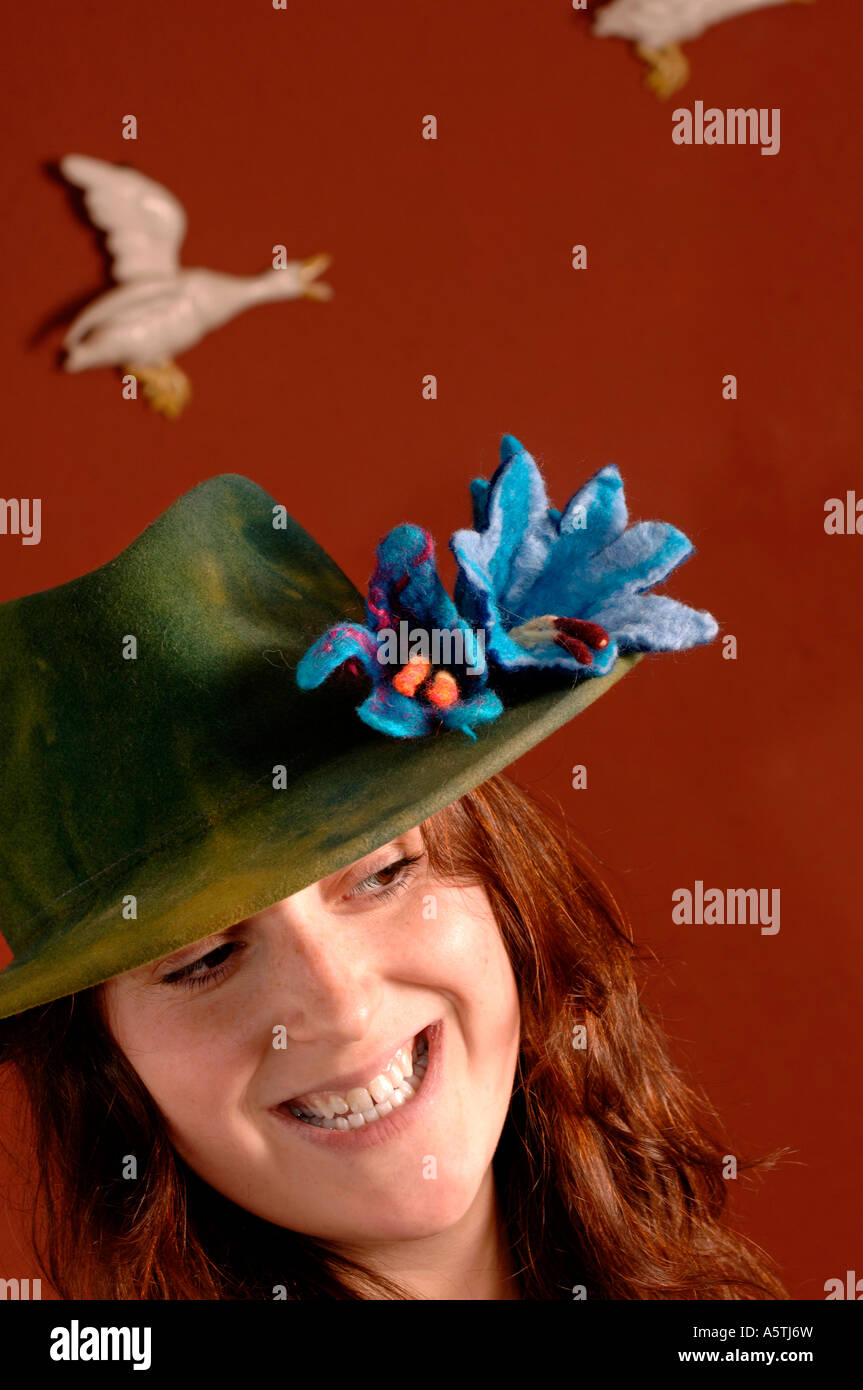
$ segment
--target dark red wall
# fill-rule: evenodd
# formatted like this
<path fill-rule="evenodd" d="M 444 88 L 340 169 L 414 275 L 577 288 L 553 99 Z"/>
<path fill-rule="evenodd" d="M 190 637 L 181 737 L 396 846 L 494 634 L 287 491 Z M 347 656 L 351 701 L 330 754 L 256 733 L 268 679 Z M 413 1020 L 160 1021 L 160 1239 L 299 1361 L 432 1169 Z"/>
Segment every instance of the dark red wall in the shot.
<path fill-rule="evenodd" d="M 363 586 L 378 536 L 401 519 L 430 524 L 441 544 L 468 519 L 467 480 L 494 467 L 499 434 L 513 431 L 539 457 L 558 504 L 606 461 L 622 468 L 633 516 L 669 519 L 694 538 L 699 554 L 672 578 L 671 593 L 713 612 L 740 644 L 737 661 L 723 661 L 720 647 L 648 660 L 611 695 L 516 766 L 523 782 L 555 796 L 610 866 L 642 940 L 663 966 L 652 991 L 679 1055 L 721 1110 L 739 1153 L 789 1146 L 794 1156 L 755 1193 L 737 1192 L 740 1223 L 778 1260 L 794 1297 L 824 1297 L 824 1281 L 863 1263 L 859 1211 L 861 537 L 825 535 L 824 500 L 863 485 L 856 432 L 860 380 L 859 165 L 856 124 L 863 21 L 855 0 L 771 8 L 721 25 L 688 46 L 693 80 L 667 104 L 642 89 L 640 66 L 623 43 L 592 39 L 587 17 L 567 7 L 486 0 L 344 4 L 153 0 L 143 8 L 92 1 L 16 8 L 5 92 L 2 235 L 3 495 L 43 498 L 43 542 L 30 548 L 0 536 L 0 599 L 61 583 L 112 557 L 184 490 L 219 471 L 245 472 L 282 500 Z M 98 245 L 43 164 L 71 151 L 132 163 L 176 191 L 190 214 L 184 262 L 244 273 L 266 267 L 277 242 L 295 256 L 331 251 L 332 304 L 278 304 L 247 313 L 185 356 L 195 398 L 174 425 L 121 398 L 117 378 L 107 370 L 66 377 L 55 368 L 61 330 L 40 326 L 106 284 Z M 670 893 L 699 879 L 708 886 L 781 888 L 781 932 L 765 937 L 756 927 L 674 926 Z M 781 151 L 673 144 L 671 110 L 695 104 L 781 108 Z M 0 1223 L 0 1275 L 30 1274 L 23 1217 Z M 589 790 L 571 791 L 569 769 L 588 764 Z M 570 269 L 572 244 L 588 245 L 588 270 Z M 721 399 L 723 374 L 737 374 L 739 400 Z M 126 113 L 140 122 L 136 144 L 119 138 Z M 438 117 L 438 141 L 420 139 L 421 117 Z M 423 374 L 437 374 L 439 399 L 421 399 Z"/>

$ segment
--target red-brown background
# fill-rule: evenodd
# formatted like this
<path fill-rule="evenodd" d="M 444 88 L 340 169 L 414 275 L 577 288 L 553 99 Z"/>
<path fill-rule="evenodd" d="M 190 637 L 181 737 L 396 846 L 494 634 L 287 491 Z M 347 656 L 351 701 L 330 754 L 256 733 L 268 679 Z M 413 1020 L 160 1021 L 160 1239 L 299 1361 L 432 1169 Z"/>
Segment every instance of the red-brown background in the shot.
<path fill-rule="evenodd" d="M 151 0 L 145 7 L 51 1 L 12 16 L 2 188 L 4 495 L 43 498 L 43 543 L 30 548 L 0 536 L 0 597 L 6 599 L 67 580 L 113 557 L 182 492 L 216 472 L 244 472 L 275 494 L 363 586 L 379 534 L 406 518 L 432 526 L 440 545 L 468 519 L 467 480 L 494 468 L 499 434 L 513 431 L 538 456 L 557 504 L 606 461 L 622 468 L 632 515 L 670 519 L 694 538 L 698 555 L 672 578 L 671 593 L 713 612 L 740 643 L 737 661 L 722 660 L 720 646 L 648 660 L 610 696 L 515 767 L 523 782 L 555 796 L 612 869 L 639 936 L 664 962 L 650 998 L 661 1007 L 678 1056 L 721 1108 L 738 1152 L 790 1145 L 795 1157 L 755 1192 L 735 1192 L 740 1224 L 778 1258 L 793 1296 L 824 1298 L 824 1280 L 863 1267 L 859 1194 L 859 1022 L 860 538 L 824 535 L 824 499 L 863 485 L 854 427 L 859 378 L 859 177 L 855 122 L 863 25 L 855 0 L 770 9 L 721 25 L 688 47 L 694 78 L 680 96 L 661 104 L 641 87 L 641 68 L 623 43 L 597 40 L 568 4 L 462 0 L 299 3 L 279 13 L 265 0 Z M 36 332 L 60 308 L 106 286 L 98 244 L 44 164 L 71 150 L 133 164 L 176 191 L 190 215 L 183 262 L 248 273 L 268 265 L 276 242 L 298 257 L 331 251 L 334 302 L 267 305 L 219 330 L 183 358 L 196 392 L 186 415 L 174 425 L 121 398 L 118 378 L 108 370 L 67 377 L 55 369 L 61 331 Z M 671 110 L 694 104 L 781 108 L 781 153 L 769 158 L 752 147 L 680 147 L 671 142 Z M 700 878 L 706 885 L 781 888 L 782 928 L 672 926 L 671 892 Z M 0 1276 L 33 1274 L 22 1216 L 0 1218 Z M 569 768 L 587 762 L 589 790 L 571 791 Z M 587 243 L 588 271 L 570 269 L 570 247 Z M 721 376 L 738 375 L 739 400 L 721 400 Z M 421 117 L 438 116 L 438 142 L 420 139 Z M 140 122 L 136 144 L 119 138 L 126 113 Z M 439 400 L 423 401 L 420 380 L 437 374 Z"/>

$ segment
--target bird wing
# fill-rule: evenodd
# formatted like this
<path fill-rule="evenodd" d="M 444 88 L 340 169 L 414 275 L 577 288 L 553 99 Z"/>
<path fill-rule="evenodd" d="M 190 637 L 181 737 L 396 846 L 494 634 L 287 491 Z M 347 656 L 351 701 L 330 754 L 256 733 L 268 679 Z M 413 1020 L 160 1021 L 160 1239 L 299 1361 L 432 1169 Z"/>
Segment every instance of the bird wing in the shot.
<path fill-rule="evenodd" d="M 71 154 L 60 160 L 60 171 L 69 182 L 83 189 L 86 208 L 93 224 L 105 232 L 107 248 L 113 259 L 113 277 L 119 283 L 149 276 L 168 276 L 176 274 L 179 267 L 178 255 L 187 227 L 185 211 L 176 197 L 162 185 L 133 169 L 86 156 Z"/>
<path fill-rule="evenodd" d="M 107 322 L 120 326 L 131 323 L 141 326 L 173 311 L 177 316 L 182 301 L 173 282 L 162 283 L 150 281 L 120 286 L 110 290 L 90 302 L 71 324 L 62 345 L 69 350 L 89 334 Z"/>

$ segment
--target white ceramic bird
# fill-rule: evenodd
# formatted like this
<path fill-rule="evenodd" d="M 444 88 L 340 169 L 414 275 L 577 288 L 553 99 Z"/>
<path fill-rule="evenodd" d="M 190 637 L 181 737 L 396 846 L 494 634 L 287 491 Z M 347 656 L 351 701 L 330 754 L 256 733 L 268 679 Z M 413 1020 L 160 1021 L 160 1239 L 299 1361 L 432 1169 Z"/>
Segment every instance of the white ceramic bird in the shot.
<path fill-rule="evenodd" d="M 812 0 L 610 0 L 595 12 L 593 33 L 600 37 L 617 37 L 634 41 L 638 55 L 650 66 L 644 82 L 660 97 L 667 97 L 684 85 L 689 76 L 689 63 L 679 44 L 702 34 L 709 27 L 726 19 L 765 7 L 788 3 L 812 3 Z"/>
<path fill-rule="evenodd" d="M 116 287 L 94 299 L 73 322 L 63 343 L 67 353 L 64 367 L 71 372 L 106 366 L 118 366 L 142 382 L 146 398 L 155 410 L 175 419 L 192 394 L 188 378 L 172 359 L 248 307 L 265 302 L 302 297 L 323 300 L 331 298 L 331 287 L 315 279 L 331 264 L 329 256 L 319 255 L 246 277 L 179 266 L 178 254 L 188 225 L 183 207 L 170 191 L 134 169 L 74 153 L 60 160 L 61 173 L 71 183 L 83 189 L 86 208 L 93 224 L 105 232 Z"/>

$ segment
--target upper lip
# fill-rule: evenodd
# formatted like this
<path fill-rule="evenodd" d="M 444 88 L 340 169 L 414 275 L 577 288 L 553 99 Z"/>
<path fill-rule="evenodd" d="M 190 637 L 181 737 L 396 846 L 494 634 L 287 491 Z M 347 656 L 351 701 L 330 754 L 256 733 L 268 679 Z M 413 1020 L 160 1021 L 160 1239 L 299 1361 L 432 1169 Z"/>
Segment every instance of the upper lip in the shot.
<path fill-rule="evenodd" d="M 426 1029 L 421 1029 L 399 1044 L 389 1046 L 387 1052 L 379 1053 L 374 1061 L 349 1073 L 343 1073 L 319 1083 L 311 1084 L 296 1092 L 288 1099 L 279 1103 L 286 1104 L 300 1096 L 333 1093 L 344 1095 L 348 1090 L 365 1086 L 385 1070 L 402 1047 L 411 1047 L 415 1038 L 419 1037 Z"/>

